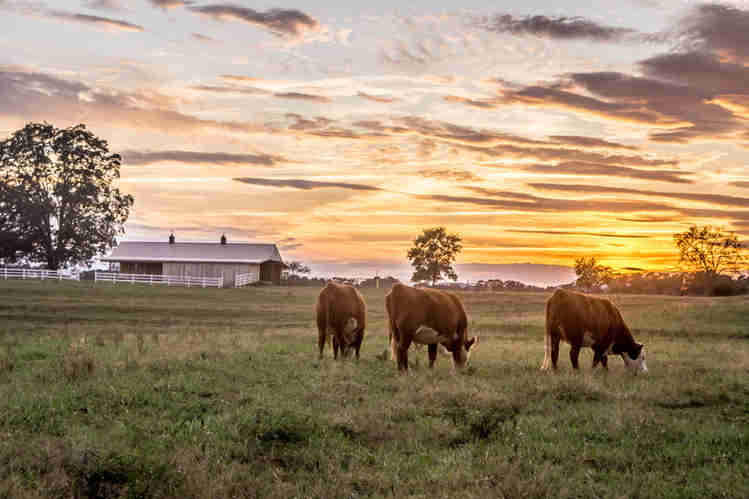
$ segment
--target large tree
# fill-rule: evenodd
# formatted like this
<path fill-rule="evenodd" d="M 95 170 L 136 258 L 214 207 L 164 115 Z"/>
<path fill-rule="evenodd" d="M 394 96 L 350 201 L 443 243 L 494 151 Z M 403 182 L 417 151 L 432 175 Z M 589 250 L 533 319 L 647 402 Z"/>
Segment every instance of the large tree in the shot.
<path fill-rule="evenodd" d="M 287 264 L 290 275 L 298 275 L 309 274 L 311 271 L 311 269 L 300 261 L 293 261 Z"/>
<path fill-rule="evenodd" d="M 9 139 L 0 142 L 0 256 L 10 260 L 20 257 L 37 262 L 44 262 L 49 269 L 58 269 L 66 265 L 89 262 L 96 255 L 103 254 L 116 243 L 116 236 L 124 232 L 124 225 L 134 201 L 132 196 L 122 194 L 115 185 L 120 175 L 121 156 L 109 152 L 107 142 L 97 137 L 81 125 L 60 129 L 46 123 L 29 123 L 24 128 L 13 133 Z"/>
<path fill-rule="evenodd" d="M 680 263 L 685 265 L 690 270 L 703 272 L 713 275 L 718 275 L 727 271 L 736 270 L 744 260 L 743 253 L 744 247 L 739 241 L 737 236 L 733 233 L 725 233 L 721 229 L 709 225 L 701 227 L 692 226 L 687 231 L 673 235 L 675 244 L 680 254 Z"/>
<path fill-rule="evenodd" d="M 574 267 L 577 277 L 576 285 L 584 289 L 597 289 L 606 284 L 613 278 L 613 268 L 599 264 L 595 257 L 581 257 L 576 259 Z"/>
<path fill-rule="evenodd" d="M 444 227 L 427 228 L 414 241 L 414 245 L 408 252 L 407 256 L 415 270 L 412 277 L 412 282 L 431 281 L 433 286 L 444 276 L 453 280 L 457 280 L 457 275 L 452 266 L 458 253 L 462 250 L 461 237 L 456 234 L 448 234 Z"/>

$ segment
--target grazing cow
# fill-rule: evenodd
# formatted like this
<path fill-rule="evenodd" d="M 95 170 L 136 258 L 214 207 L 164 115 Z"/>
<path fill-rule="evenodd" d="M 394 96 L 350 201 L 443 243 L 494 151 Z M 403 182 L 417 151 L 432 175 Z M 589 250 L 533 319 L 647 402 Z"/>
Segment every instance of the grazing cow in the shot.
<path fill-rule="evenodd" d="M 607 369 L 607 355 L 613 353 L 621 356 L 627 367 L 633 370 L 635 374 L 640 371 L 647 372 L 643 345 L 636 342 L 617 308 L 607 299 L 559 289 L 547 301 L 546 310 L 545 356 L 541 369 L 557 368 L 560 340 L 562 339 L 571 345 L 570 358 L 573 368 L 578 370 L 578 358 L 581 347 L 590 347 L 594 350 L 593 368 L 600 362 Z"/>
<path fill-rule="evenodd" d="M 316 318 L 319 335 L 318 339 L 319 357 L 322 358 L 327 335 L 331 335 L 334 355 L 337 360 L 339 347 L 343 358 L 347 358 L 353 348 L 358 361 L 366 323 L 366 305 L 360 293 L 353 286 L 328 282 L 319 294 L 316 305 Z"/>
<path fill-rule="evenodd" d="M 452 353 L 453 363 L 456 368 L 463 368 L 468 360 L 472 346 L 477 342 L 476 338 L 467 339 L 467 317 L 459 298 L 451 293 L 433 289 L 419 289 L 396 283 L 386 297 L 386 308 L 388 315 L 392 356 L 397 361 L 398 369 L 406 372 L 408 368 L 408 349 L 412 342 L 428 345 L 429 367 L 433 367 L 440 344 Z"/>

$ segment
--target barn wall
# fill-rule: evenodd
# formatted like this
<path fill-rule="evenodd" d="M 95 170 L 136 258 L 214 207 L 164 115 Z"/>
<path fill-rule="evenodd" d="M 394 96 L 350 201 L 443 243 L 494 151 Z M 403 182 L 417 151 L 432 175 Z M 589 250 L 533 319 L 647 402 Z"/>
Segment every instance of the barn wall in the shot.
<path fill-rule="evenodd" d="M 276 262 L 266 262 L 260 265 L 260 280 L 263 281 L 272 282 L 276 284 L 280 284 L 282 265 Z"/>
<path fill-rule="evenodd" d="M 224 282 L 224 287 L 233 287 L 235 282 L 235 274 L 255 272 L 257 274 L 260 270 L 258 264 L 227 264 L 205 263 L 181 263 L 164 263 L 164 274 L 171 275 L 198 277 L 220 277 L 223 272 Z"/>

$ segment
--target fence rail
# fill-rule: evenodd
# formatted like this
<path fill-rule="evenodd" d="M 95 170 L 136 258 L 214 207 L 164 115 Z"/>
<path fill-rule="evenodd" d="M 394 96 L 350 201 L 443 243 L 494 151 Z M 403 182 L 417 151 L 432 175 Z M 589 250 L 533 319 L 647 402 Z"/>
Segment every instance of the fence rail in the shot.
<path fill-rule="evenodd" d="M 97 271 L 95 274 L 95 282 L 127 283 L 132 284 L 147 284 L 151 285 L 158 284 L 164 284 L 168 286 L 204 287 L 223 287 L 223 276 L 217 277 L 200 277 L 165 275 L 137 274 L 127 274 Z"/>
<path fill-rule="evenodd" d="M 259 281 L 259 274 L 256 272 L 249 272 L 251 273 L 235 274 L 235 287 L 241 287 Z"/>
<path fill-rule="evenodd" d="M 13 268 L 0 268 L 0 279 L 6 280 L 8 279 L 51 280 L 79 280 L 79 277 L 68 272 L 62 271 L 39 269 Z"/>

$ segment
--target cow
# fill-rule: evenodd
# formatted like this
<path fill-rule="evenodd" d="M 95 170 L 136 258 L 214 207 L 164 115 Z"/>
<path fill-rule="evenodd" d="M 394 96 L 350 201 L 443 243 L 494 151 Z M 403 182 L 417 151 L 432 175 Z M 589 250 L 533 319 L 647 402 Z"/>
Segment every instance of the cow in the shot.
<path fill-rule="evenodd" d="M 316 320 L 318 328 L 318 336 L 319 358 L 322 359 L 327 336 L 331 336 L 334 355 L 334 359 L 338 359 L 338 352 L 340 347 L 342 358 L 348 358 L 353 348 L 358 361 L 366 323 L 366 305 L 360 293 L 353 286 L 328 282 L 319 294 L 316 304 Z"/>
<path fill-rule="evenodd" d="M 570 344 L 570 359 L 574 369 L 578 369 L 578 358 L 581 347 L 591 347 L 594 353 L 593 369 L 600 363 L 607 370 L 607 354 L 621 355 L 625 365 L 635 373 L 647 371 L 644 346 L 636 342 L 617 308 L 607 299 L 566 290 L 558 289 L 546 302 L 545 354 L 541 369 L 547 370 L 551 367 L 556 371 L 559 352 L 559 344 L 561 339 Z"/>
<path fill-rule="evenodd" d="M 438 346 L 442 346 L 452 354 L 454 368 L 460 369 L 466 365 L 472 349 L 477 342 L 477 338 L 467 339 L 467 318 L 462 304 L 458 297 L 452 293 L 439 290 L 414 288 L 397 282 L 386 296 L 386 307 L 392 356 L 397 363 L 398 369 L 403 372 L 408 371 L 408 350 L 411 343 L 428 345 L 429 367 L 433 368 L 438 352 Z"/>

